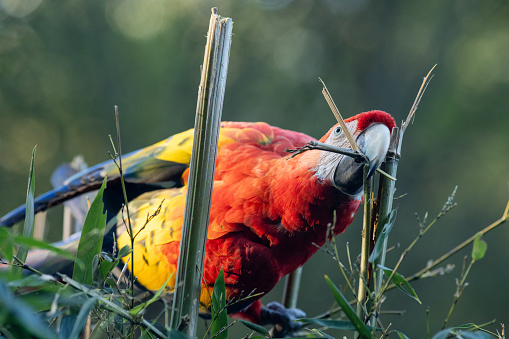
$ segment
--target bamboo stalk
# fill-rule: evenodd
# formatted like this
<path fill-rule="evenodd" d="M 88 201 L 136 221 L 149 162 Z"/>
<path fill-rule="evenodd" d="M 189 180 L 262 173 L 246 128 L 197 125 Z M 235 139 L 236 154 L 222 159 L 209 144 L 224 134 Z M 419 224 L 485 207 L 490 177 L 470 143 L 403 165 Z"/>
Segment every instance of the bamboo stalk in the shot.
<path fill-rule="evenodd" d="M 364 306 L 367 296 L 366 296 L 368 280 L 368 269 L 369 265 L 368 260 L 370 252 L 371 230 L 372 193 L 373 178 L 367 178 L 369 165 L 364 165 L 364 207 L 363 224 L 362 237 L 360 267 L 358 286 L 357 303 L 357 315 L 362 321 L 365 317 Z"/>
<path fill-rule="evenodd" d="M 299 267 L 298 269 L 291 273 L 287 275 L 283 292 L 282 303 L 286 308 L 296 308 L 297 306 L 298 297 L 302 272 L 302 267 Z"/>
<path fill-rule="evenodd" d="M 204 258 L 210 210 L 210 206 L 220 124 L 228 67 L 233 21 L 229 18 L 222 19 L 217 13 L 217 9 L 213 8 L 208 31 L 201 77 L 198 95 L 193 147 L 190 165 L 189 181 L 186 199 L 181 242 L 174 297 L 170 323 L 172 328 L 182 330 L 188 338 L 195 338 L 197 325 L 200 293 Z"/>
<path fill-rule="evenodd" d="M 376 241 L 379 237 L 385 224 L 387 223 L 392 210 L 395 188 L 395 181 L 385 176 L 380 176 L 379 194 L 378 225 L 375 232 L 374 240 Z M 375 297 L 374 304 L 374 308 L 371 319 L 371 324 L 375 330 L 380 308 L 380 301 L 375 299 L 383 284 L 383 271 L 378 265 L 385 266 L 386 253 L 387 249 L 388 238 L 385 238 L 380 256 L 373 262 L 374 282 L 374 292 Z M 399 155 L 397 152 L 399 148 L 399 130 L 396 126 L 391 133 L 391 140 L 385 162 L 385 170 L 391 177 L 396 177 L 399 160 Z"/>

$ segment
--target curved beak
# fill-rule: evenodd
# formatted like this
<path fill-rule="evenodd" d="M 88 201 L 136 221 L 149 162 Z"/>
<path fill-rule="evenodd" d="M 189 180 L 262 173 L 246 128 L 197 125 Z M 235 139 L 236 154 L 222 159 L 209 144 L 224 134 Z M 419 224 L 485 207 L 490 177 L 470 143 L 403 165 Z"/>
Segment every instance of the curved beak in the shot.
<path fill-rule="evenodd" d="M 378 168 L 384 160 L 390 143 L 390 131 L 384 124 L 373 124 L 366 129 L 357 137 L 356 141 L 357 145 L 368 159 L 368 173 L 367 177 L 370 178 Z M 364 162 L 359 162 L 348 156 L 344 156 L 339 162 L 334 175 L 334 185 L 342 192 L 349 195 L 356 195 L 361 192 L 363 185 Z"/>

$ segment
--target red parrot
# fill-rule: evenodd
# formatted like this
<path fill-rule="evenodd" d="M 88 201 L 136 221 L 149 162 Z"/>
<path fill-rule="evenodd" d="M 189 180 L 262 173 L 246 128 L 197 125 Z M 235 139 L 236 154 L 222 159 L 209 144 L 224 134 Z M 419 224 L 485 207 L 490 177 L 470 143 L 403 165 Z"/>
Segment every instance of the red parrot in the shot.
<path fill-rule="evenodd" d="M 224 270 L 227 296 L 229 300 L 240 300 L 254 291 L 258 296 L 233 304 L 227 311 L 235 317 L 246 319 L 259 324 L 283 322 L 292 328 L 291 319 L 304 315 L 298 311 L 288 310 L 277 304 L 263 307 L 258 299 L 272 289 L 280 279 L 304 264 L 318 250 L 314 244 L 324 245 L 328 227 L 336 234 L 342 233 L 354 218 L 362 199 L 363 165 L 349 156 L 318 150 L 305 151 L 289 159 L 286 150 L 301 147 L 313 139 L 305 134 L 273 127 L 265 123 L 225 122 L 221 124 L 203 274 L 200 312 L 206 314 L 210 308 L 212 288 L 220 269 Z M 161 211 L 137 236 L 134 248 L 134 272 L 137 282 L 149 290 L 158 290 L 169 276 L 173 275 L 168 284 L 170 290 L 174 288 L 193 136 L 193 130 L 188 130 L 148 147 L 124 156 L 123 164 L 134 234 L 145 224 L 148 213 L 152 215 L 162 201 Z M 86 192 L 98 189 L 104 177 L 108 176 L 108 186 L 104 198 L 110 224 L 116 225 L 109 234 L 116 231 L 118 248 L 131 244 L 119 213 L 121 200 L 114 199 L 119 187 L 119 173 L 112 161 L 107 161 L 76 174 L 67 179 L 64 185 L 37 198 L 35 202 L 35 211 L 41 211 Z M 371 176 L 385 158 L 394 121 L 390 115 L 381 111 L 369 111 L 350 118 L 345 121 L 360 150 L 368 157 Z M 320 142 L 343 148 L 351 148 L 339 124 L 334 126 L 321 138 Z M 0 225 L 10 225 L 24 217 L 23 206 L 0 219 Z"/>

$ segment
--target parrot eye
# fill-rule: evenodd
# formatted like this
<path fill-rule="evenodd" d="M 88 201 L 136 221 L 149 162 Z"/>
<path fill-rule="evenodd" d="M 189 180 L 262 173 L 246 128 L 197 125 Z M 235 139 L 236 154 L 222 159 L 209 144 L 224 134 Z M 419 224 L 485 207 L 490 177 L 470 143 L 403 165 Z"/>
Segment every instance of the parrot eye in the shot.
<path fill-rule="evenodd" d="M 336 127 L 334 131 L 334 134 L 337 135 L 341 134 L 342 131 L 340 127 Z"/>

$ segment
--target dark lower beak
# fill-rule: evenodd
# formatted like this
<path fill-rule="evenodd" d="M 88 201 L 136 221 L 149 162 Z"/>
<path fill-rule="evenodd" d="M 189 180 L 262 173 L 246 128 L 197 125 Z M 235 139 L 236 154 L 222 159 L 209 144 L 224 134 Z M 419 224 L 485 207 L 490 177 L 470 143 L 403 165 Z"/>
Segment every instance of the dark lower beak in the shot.
<path fill-rule="evenodd" d="M 357 137 L 356 142 L 358 147 L 364 154 L 368 160 L 368 173 L 367 177 L 370 178 L 379 167 L 384 160 L 389 146 L 390 138 L 390 131 L 384 124 L 373 124 L 366 129 Z M 340 161 L 335 171 L 334 178 L 334 185 L 342 192 L 349 195 L 358 195 L 362 190 L 363 186 L 364 162 L 357 161 L 348 156 L 344 156 Z"/>

